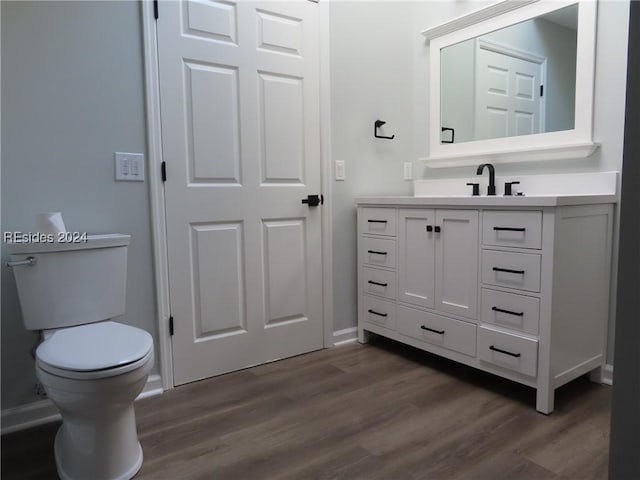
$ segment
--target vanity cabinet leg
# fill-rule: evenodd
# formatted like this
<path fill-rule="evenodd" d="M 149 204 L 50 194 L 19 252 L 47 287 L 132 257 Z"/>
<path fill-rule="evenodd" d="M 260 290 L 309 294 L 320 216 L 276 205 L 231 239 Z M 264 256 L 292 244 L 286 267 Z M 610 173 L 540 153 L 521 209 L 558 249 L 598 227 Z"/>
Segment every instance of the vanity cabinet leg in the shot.
<path fill-rule="evenodd" d="M 554 409 L 554 389 L 549 387 L 541 387 L 537 389 L 536 404 L 536 410 L 546 415 L 551 414 Z"/>
<path fill-rule="evenodd" d="M 603 383 L 603 367 L 601 366 L 589 372 L 589 377 L 590 381 L 594 383 L 601 384 Z"/>
<path fill-rule="evenodd" d="M 368 343 L 369 342 L 370 334 L 369 332 L 364 330 L 362 327 L 358 327 L 358 339 L 359 343 L 364 344 Z"/>

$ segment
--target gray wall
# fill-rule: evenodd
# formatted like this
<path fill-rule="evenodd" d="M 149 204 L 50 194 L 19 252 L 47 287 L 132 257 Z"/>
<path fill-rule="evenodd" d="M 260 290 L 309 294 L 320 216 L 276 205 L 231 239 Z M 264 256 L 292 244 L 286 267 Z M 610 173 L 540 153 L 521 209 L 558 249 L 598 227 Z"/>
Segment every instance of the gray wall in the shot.
<path fill-rule="evenodd" d="M 120 321 L 143 328 L 156 336 L 155 307 L 148 187 L 147 183 L 114 183 L 113 152 L 145 152 L 144 88 L 140 6 L 138 2 L 13 2 L 1 1 L 2 67 L 1 91 L 2 99 L 2 231 L 34 231 L 36 212 L 61 211 L 68 230 L 95 233 L 121 232 L 132 235 L 128 259 L 128 285 L 126 315 Z M 38 336 L 24 330 L 12 273 L 2 266 L 1 379 L 3 409 L 37 400 L 34 391 L 35 375 L 30 351 Z M 3 248 L 2 261 L 7 259 Z"/>
<path fill-rule="evenodd" d="M 364 195 L 411 194 L 412 182 L 403 181 L 403 162 L 411 162 L 412 132 L 410 77 L 411 63 L 410 32 L 407 27 L 412 11 L 411 2 L 338 2 L 330 4 L 331 78 L 331 127 L 333 160 L 345 160 L 346 180 L 333 182 L 333 214 L 334 331 L 355 326 L 357 318 L 356 295 L 356 218 L 354 197 Z M 395 140 L 375 139 L 373 135 L 374 123 L 377 118 L 387 122 L 382 133 L 387 136 L 395 134 Z"/>
<path fill-rule="evenodd" d="M 637 213 L 640 209 L 640 161 L 640 139 L 637 134 L 637 126 L 640 121 L 640 3 L 634 1 L 631 5 L 629 44 L 629 70 L 628 79 L 622 190 L 621 201 L 620 260 L 618 283 L 614 381 L 612 407 L 609 479 L 640 479 L 640 457 L 637 452 L 640 441 L 640 416 L 638 410 L 640 402 L 640 289 L 640 217 Z"/>

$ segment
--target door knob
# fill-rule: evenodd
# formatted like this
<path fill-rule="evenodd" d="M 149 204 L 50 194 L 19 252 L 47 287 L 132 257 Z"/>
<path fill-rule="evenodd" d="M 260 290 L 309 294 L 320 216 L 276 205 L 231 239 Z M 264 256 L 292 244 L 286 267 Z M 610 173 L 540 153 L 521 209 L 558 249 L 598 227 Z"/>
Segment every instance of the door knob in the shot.
<path fill-rule="evenodd" d="M 324 203 L 324 200 L 323 195 L 319 195 L 315 194 L 316 195 L 308 195 L 306 199 L 302 199 L 301 203 L 306 204 L 310 207 L 315 207 Z"/>

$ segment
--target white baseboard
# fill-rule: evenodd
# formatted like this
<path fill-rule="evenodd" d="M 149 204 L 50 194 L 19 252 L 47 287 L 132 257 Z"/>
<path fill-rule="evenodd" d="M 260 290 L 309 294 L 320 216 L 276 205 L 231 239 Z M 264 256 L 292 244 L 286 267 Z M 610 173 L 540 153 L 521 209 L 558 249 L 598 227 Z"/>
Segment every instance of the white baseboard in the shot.
<path fill-rule="evenodd" d="M 603 383 L 611 386 L 613 383 L 613 365 L 607 364 L 606 364 L 603 369 Z"/>
<path fill-rule="evenodd" d="M 1 415 L 1 435 L 29 428 L 51 422 L 56 421 L 60 419 L 60 415 L 57 409 L 49 399 L 42 400 L 2 410 Z"/>
<path fill-rule="evenodd" d="M 339 330 L 333 332 L 333 346 L 339 346 L 356 342 L 357 340 L 357 327 L 353 327 L 345 329 Z"/>
<path fill-rule="evenodd" d="M 150 397 L 158 395 L 163 393 L 162 382 L 161 376 L 159 374 L 149 375 L 146 384 L 143 390 L 136 399 L 136 401 L 141 399 Z"/>
<path fill-rule="evenodd" d="M 60 420 L 60 415 L 57 409 L 49 399 L 45 399 L 23 405 L 1 410 L 0 431 L 2 435 Z M 163 393 L 161 378 L 158 374 L 149 376 L 145 387 L 136 400 L 153 396 Z"/>

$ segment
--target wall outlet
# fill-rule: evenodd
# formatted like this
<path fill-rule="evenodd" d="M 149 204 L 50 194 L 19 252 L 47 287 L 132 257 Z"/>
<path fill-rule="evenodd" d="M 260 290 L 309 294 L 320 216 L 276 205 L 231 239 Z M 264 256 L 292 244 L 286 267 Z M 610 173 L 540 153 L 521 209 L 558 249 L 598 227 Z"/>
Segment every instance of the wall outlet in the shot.
<path fill-rule="evenodd" d="M 137 153 L 131 153 L 115 152 L 114 156 L 115 164 L 115 181 L 144 181 L 144 155 Z"/>
<path fill-rule="evenodd" d="M 338 181 L 344 181 L 345 179 L 345 164 L 344 160 L 336 160 L 335 163 L 335 180 Z"/>
<path fill-rule="evenodd" d="M 411 180 L 413 179 L 412 170 L 412 162 L 405 162 L 404 165 L 404 180 Z"/>

